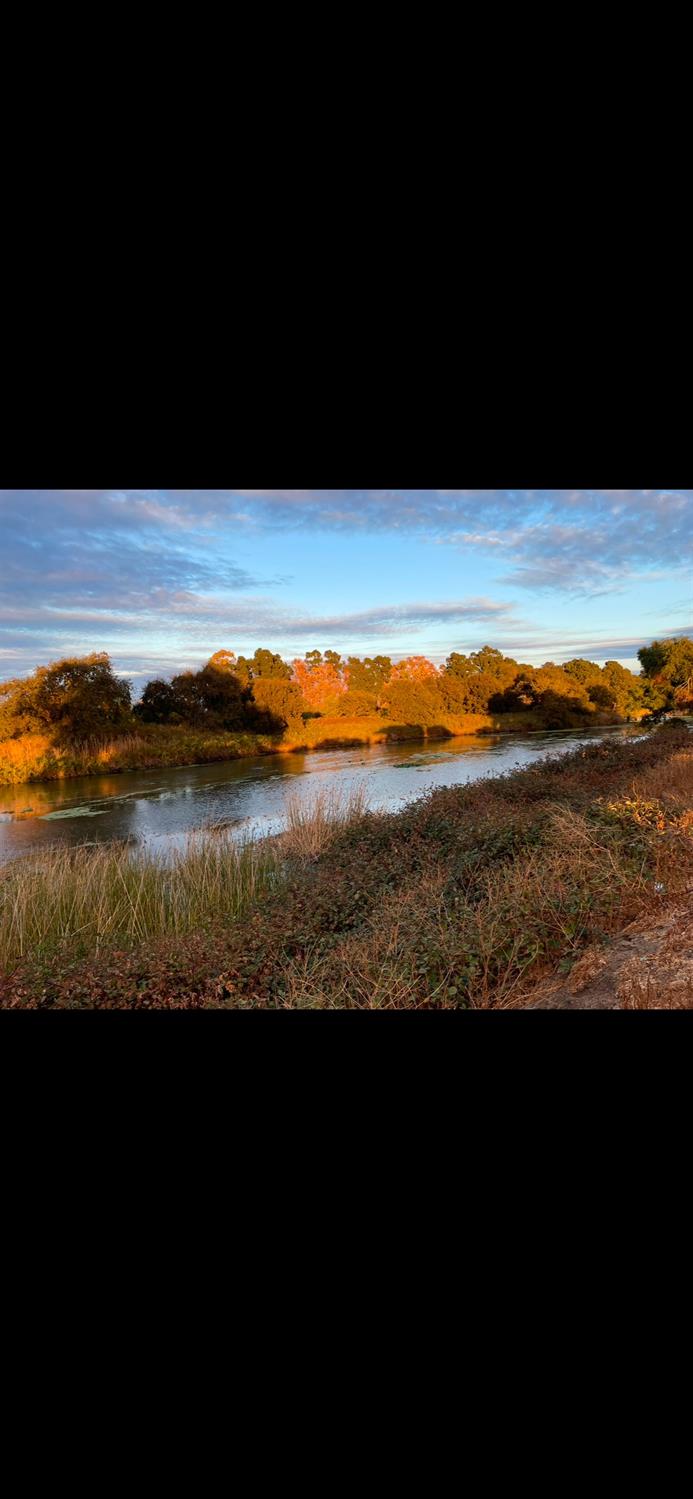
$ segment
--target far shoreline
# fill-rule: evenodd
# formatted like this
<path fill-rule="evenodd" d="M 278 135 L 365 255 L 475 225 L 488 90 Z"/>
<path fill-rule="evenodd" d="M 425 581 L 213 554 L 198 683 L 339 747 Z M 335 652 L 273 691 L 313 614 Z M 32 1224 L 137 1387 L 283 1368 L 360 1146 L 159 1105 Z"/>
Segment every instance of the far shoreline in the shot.
<path fill-rule="evenodd" d="M 28 736 L 0 745 L 0 789 L 128 773 L 180 769 L 263 757 L 353 750 L 408 743 L 444 743 L 463 738 L 570 733 L 640 727 L 640 720 L 601 713 L 588 721 L 576 714 L 570 714 L 571 721 L 560 724 L 548 721 L 549 715 L 533 711 L 504 715 L 467 715 L 435 725 L 389 724 L 379 720 L 310 719 L 296 736 L 279 741 L 271 736 L 241 732 L 207 734 L 177 727 L 151 726 L 107 743 L 60 749 L 41 736 Z"/>

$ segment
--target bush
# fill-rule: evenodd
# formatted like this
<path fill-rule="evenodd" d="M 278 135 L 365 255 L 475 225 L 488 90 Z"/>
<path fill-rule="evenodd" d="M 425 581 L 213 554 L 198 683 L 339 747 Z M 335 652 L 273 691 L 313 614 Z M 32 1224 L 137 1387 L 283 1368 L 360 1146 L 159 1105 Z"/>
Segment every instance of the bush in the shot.
<path fill-rule="evenodd" d="M 303 706 L 303 700 L 300 690 L 296 684 L 285 678 L 259 677 L 253 681 L 252 689 L 254 704 L 275 726 L 263 732 L 283 732 L 289 723 L 300 719 Z"/>
<path fill-rule="evenodd" d="M 424 726 L 429 726 L 439 722 L 444 709 L 441 693 L 437 685 L 402 680 L 389 683 L 383 695 L 383 709 L 386 717 L 393 721 Z"/>
<path fill-rule="evenodd" d="M 612 710 L 616 705 L 616 694 L 611 688 L 601 683 L 589 685 L 588 692 L 590 700 L 597 708 L 608 710 Z"/>
<path fill-rule="evenodd" d="M 358 719 L 372 716 L 377 710 L 377 694 L 366 690 L 353 689 L 344 693 L 338 701 L 335 710 L 335 716 L 347 719 Z"/>

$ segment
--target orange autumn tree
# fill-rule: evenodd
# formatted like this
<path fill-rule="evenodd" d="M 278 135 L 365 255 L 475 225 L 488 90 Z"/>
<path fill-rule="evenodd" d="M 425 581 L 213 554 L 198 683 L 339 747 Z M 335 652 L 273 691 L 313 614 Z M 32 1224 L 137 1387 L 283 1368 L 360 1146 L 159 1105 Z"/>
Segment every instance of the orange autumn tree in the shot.
<path fill-rule="evenodd" d="M 318 651 L 308 652 L 304 660 L 298 659 L 293 662 L 293 680 L 300 688 L 307 711 L 322 715 L 328 715 L 336 711 L 340 698 L 347 691 L 340 657 L 334 652 L 326 652 L 324 656 Z"/>
<path fill-rule="evenodd" d="M 404 681 L 416 683 L 430 682 L 434 678 L 438 677 L 439 673 L 437 667 L 429 660 L 422 656 L 413 656 L 396 663 L 392 668 L 390 681 Z"/>

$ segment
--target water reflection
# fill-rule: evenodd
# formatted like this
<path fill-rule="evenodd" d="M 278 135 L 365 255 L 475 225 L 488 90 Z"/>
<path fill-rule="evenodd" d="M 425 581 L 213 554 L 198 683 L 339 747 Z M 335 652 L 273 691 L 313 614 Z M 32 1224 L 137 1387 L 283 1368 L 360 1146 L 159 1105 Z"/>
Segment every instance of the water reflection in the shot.
<path fill-rule="evenodd" d="M 178 842 L 191 828 L 219 822 L 242 834 L 276 832 L 283 823 L 285 799 L 289 790 L 309 799 L 317 789 L 338 784 L 346 790 L 356 782 L 364 782 L 371 807 L 394 809 L 431 786 L 463 783 L 606 737 L 639 734 L 641 729 L 625 729 L 454 739 L 442 746 L 402 745 L 252 759 L 166 771 L 140 772 L 0 789 L 0 861 L 56 844 L 78 845 L 125 839 L 165 845 L 166 840 Z"/>

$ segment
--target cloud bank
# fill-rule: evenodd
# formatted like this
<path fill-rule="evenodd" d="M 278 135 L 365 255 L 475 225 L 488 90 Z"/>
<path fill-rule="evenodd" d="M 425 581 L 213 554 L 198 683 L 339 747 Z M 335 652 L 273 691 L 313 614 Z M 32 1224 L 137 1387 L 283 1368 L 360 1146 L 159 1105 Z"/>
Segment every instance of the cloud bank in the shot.
<path fill-rule="evenodd" d="M 138 669 L 145 660 L 197 660 L 207 644 L 263 640 L 289 650 L 310 644 L 380 648 L 389 638 L 448 629 L 452 649 L 464 626 L 485 626 L 495 642 L 516 652 L 549 635 L 522 618 L 507 592 L 531 596 L 595 598 L 630 588 L 640 579 L 676 578 L 677 616 L 685 633 L 693 572 L 693 490 L 337 490 L 41 489 L 0 491 L 0 673 L 28 669 L 40 660 L 102 644 Z M 241 566 L 237 556 L 246 542 L 261 556 L 264 537 L 281 534 L 328 535 L 411 537 L 417 546 L 445 548 L 460 556 L 470 578 L 481 560 L 494 597 L 478 597 L 462 587 L 459 598 L 417 601 L 316 613 L 280 601 L 288 578 Z M 611 635 L 601 632 L 606 655 L 617 647 Z M 557 660 L 567 634 L 554 630 Z M 620 640 L 622 648 L 644 643 L 625 634 Z"/>

